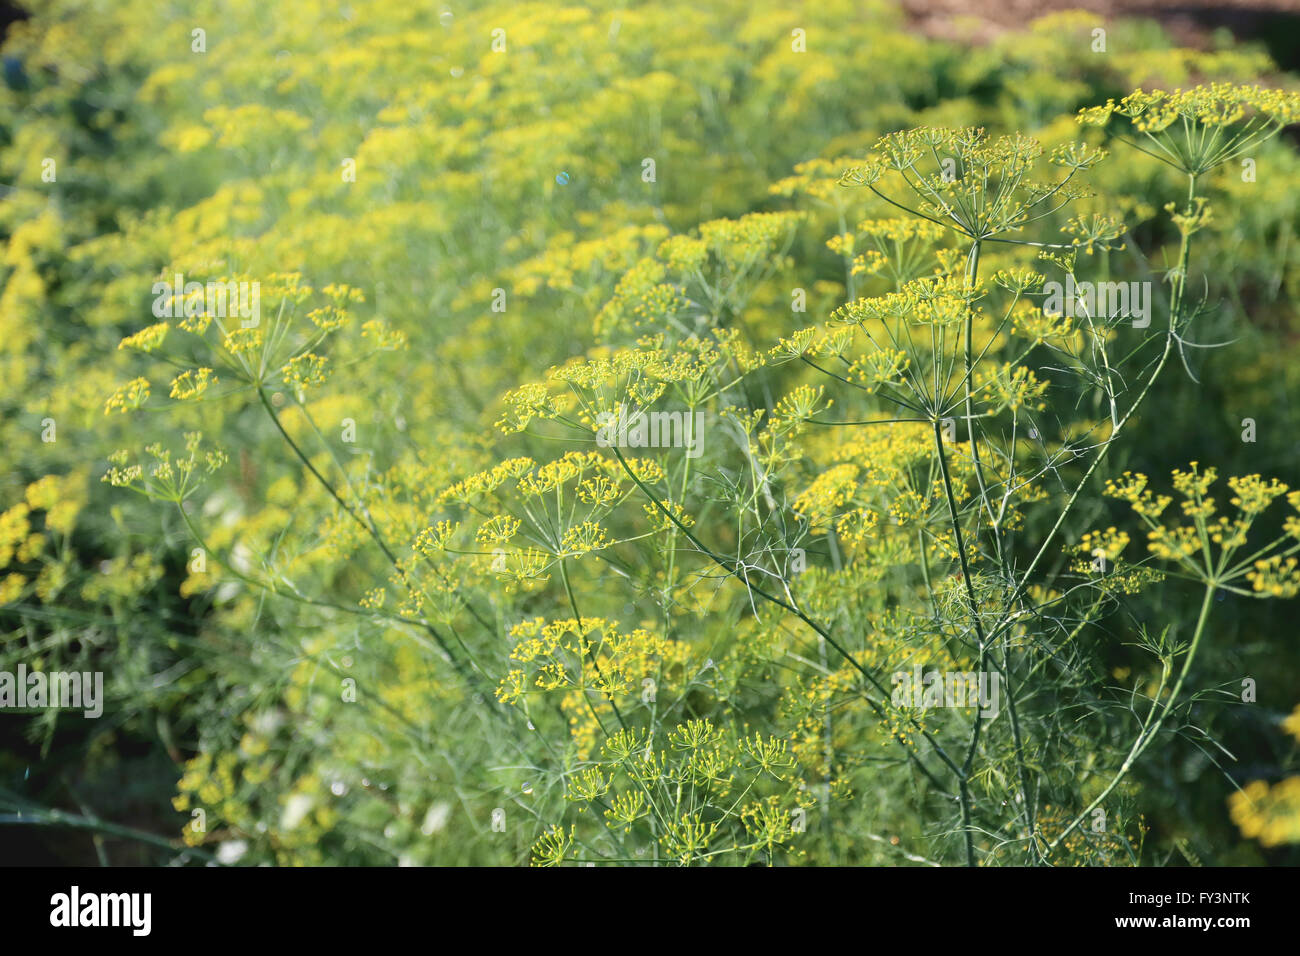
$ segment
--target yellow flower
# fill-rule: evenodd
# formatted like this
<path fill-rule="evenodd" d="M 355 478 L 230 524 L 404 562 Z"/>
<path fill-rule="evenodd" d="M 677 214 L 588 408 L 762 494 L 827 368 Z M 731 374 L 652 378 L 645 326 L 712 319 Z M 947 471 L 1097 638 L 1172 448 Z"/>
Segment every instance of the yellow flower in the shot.
<path fill-rule="evenodd" d="M 218 378 L 213 373 L 212 368 L 199 368 L 194 370 L 187 370 L 176 377 L 171 384 L 170 397 L 183 401 L 200 398 L 210 385 L 218 382 Z"/>
<path fill-rule="evenodd" d="M 1246 837 L 1258 839 L 1266 848 L 1300 842 L 1300 776 L 1287 778 L 1271 787 L 1264 781 L 1253 781 L 1229 797 L 1230 816 Z"/>
<path fill-rule="evenodd" d="M 122 340 L 118 345 L 118 349 L 132 349 L 147 353 L 154 351 L 160 347 L 170 328 L 169 322 L 160 322 Z"/>
<path fill-rule="evenodd" d="M 115 411 L 125 412 L 140 408 L 151 392 L 148 380 L 138 377 L 118 388 L 106 401 L 105 406 L 106 415 Z"/>

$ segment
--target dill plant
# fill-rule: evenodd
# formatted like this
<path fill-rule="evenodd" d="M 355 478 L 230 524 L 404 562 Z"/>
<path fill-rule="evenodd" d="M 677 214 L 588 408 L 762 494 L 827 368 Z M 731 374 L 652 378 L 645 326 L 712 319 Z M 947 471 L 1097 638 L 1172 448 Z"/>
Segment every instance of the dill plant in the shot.
<path fill-rule="evenodd" d="M 165 153 L 168 210 L 140 204 L 120 233 L 99 238 L 80 220 L 33 212 L 13 243 L 5 328 L 41 328 L 43 310 L 83 311 L 111 348 L 131 285 L 169 254 L 189 272 L 240 268 L 262 283 L 271 323 L 259 330 L 226 328 L 200 314 L 124 335 L 140 367 L 103 403 L 108 368 L 33 338 L 58 357 L 60 410 L 90 391 L 112 459 L 107 481 L 166 504 L 161 533 L 141 552 L 142 522 L 117 523 L 113 575 L 83 575 L 144 687 L 180 647 L 207 663 L 176 688 L 198 756 L 186 760 L 175 803 L 188 844 L 249 843 L 248 862 L 432 861 L 434 835 L 452 838 L 460 860 L 567 862 L 1127 862 L 1140 850 L 1128 776 L 1157 735 L 1182 726 L 1193 658 L 1180 631 L 1147 635 L 1155 670 L 1120 696 L 1107 687 L 1098 652 L 1125 594 L 1157 584 L 1151 560 L 1129 560 L 1144 511 L 1094 527 L 1103 478 L 1125 496 L 1141 481 L 1108 466 L 1177 354 L 1194 347 L 1190 323 L 1207 318 L 1172 274 L 1165 329 L 1138 335 L 1121 316 L 1044 316 L 1036 268 L 1064 276 L 1110 256 L 1118 213 L 1078 190 L 1099 157 L 1091 146 L 1053 153 L 1058 177 L 1031 183 L 1042 163 L 1031 140 L 934 129 L 895 136 L 841 185 L 848 160 L 807 162 L 771 189 L 792 210 L 711 221 L 684 235 L 665 225 L 696 220 L 701 196 L 732 216 L 804 140 L 902 125 L 904 111 L 838 92 L 897 76 L 882 101 L 924 101 L 929 85 L 987 87 L 1007 49 L 962 59 L 891 30 L 837 31 L 861 5 L 834 4 L 816 26 L 835 46 L 820 73 L 776 54 L 734 85 L 737 62 L 697 37 L 770 30 L 739 15 L 618 9 L 625 35 L 652 37 L 670 55 L 628 85 L 630 103 L 547 82 L 544 66 L 611 49 L 608 12 L 526 10 L 515 23 L 540 39 L 517 77 L 489 58 L 511 126 L 449 145 L 439 126 L 488 129 L 487 113 L 448 83 L 427 83 L 424 38 L 393 8 L 394 29 L 357 43 L 364 96 L 349 98 L 328 44 L 277 66 L 277 102 L 193 113 L 206 77 L 191 62 L 166 62 L 139 91 L 110 75 L 87 99 L 143 100 L 177 111 L 171 127 L 120 130 Z M 1187 511 L 1191 529 L 1222 549 L 1202 573 L 1186 566 L 1181 523 L 1149 538 L 1164 573 L 1258 594 L 1289 596 L 1290 538 L 1242 548 L 1239 529 Z M 960 710 L 894 708 L 888 676 L 917 664 L 943 670 L 993 669 L 1006 678 L 1007 708 L 992 723 Z M 1015 75 L 986 114 L 1009 123 L 1049 116 L 1077 102 L 1040 64 L 1065 61 L 1071 47 L 1046 23 L 1010 58 Z M 706 457 L 601 448 L 592 438 L 601 415 L 623 408 L 705 413 Z M 617 169 L 606 147 L 641 156 L 643 108 L 699 141 L 674 143 L 708 191 L 679 178 L 651 193 L 597 189 Z M 1208 163 L 1213 121 L 1247 145 L 1287 115 L 1284 100 L 1253 99 L 1227 126 L 1193 112 L 1155 133 Z M 198 599 L 199 633 L 142 637 L 167 562 L 198 548 L 208 559 L 180 570 L 180 597 Z M 322 151 L 351 150 L 373 103 L 389 103 L 358 156 L 389 175 L 303 197 Z M 282 38 L 270 29 L 223 53 L 229 96 L 267 96 L 261 67 Z M 465 427 L 502 381 L 538 373 L 576 338 L 599 344 L 489 408 L 497 441 Z M 368 403 L 394 421 L 391 448 L 338 441 L 337 421 Z M 61 496 L 40 485 L 4 526 L 27 569 L 35 520 Z M 574 210 L 536 199 L 519 167 L 571 169 Z M 501 270 L 510 252 L 511 295 L 535 306 L 481 319 L 482 274 Z M 1087 57 L 1090 82 L 1106 89 L 1141 81 L 1146 65 Z M 1187 254 L 1212 234 L 1192 189 L 1176 210 Z M 1163 71 L 1259 72 L 1251 58 L 1196 62 L 1169 50 Z M 285 261 L 383 291 L 370 303 L 351 289 L 272 271 Z M 181 441 L 137 440 L 163 407 L 194 429 Z M 788 294 L 797 285 L 826 322 L 802 329 Z M 123 195 L 153 194 L 155 182 L 122 162 Z M 1236 801 L 1233 814 L 1274 838 L 1281 825 Z M 768 168 L 714 154 L 719 128 L 736 156 L 768 156 Z M 234 171 L 207 196 L 189 186 L 223 165 Z M 166 49 L 187 50 L 189 23 L 168 22 Z M 545 95 L 574 107 L 530 126 Z M 71 475 L 60 495 L 97 519 Z M 4 578 L 6 599 L 34 591 L 16 571 Z M 598 241 L 578 238 L 623 217 L 634 223 Z M 111 66 L 139 57 L 126 42 L 105 47 Z M 472 62 L 470 31 L 454 32 L 453 56 Z M 45 518 L 53 545 L 67 547 L 67 520 Z M 946 104 L 949 118 L 983 110 L 973 97 Z M 56 598 L 60 582 L 43 571 L 36 596 Z M 180 239 L 168 250 L 153 240 L 158 222 Z M 1069 221 L 1053 207 L 1066 198 L 1084 210 Z M 1257 503 L 1263 478 L 1232 493 Z M 674 85 L 662 62 L 705 90 Z M 463 290 L 430 277 L 474 275 Z M 330 9 L 316 35 L 343 29 Z M 377 276 L 357 267 L 383 248 Z M 84 246 L 58 267 L 59 243 Z"/>
<path fill-rule="evenodd" d="M 525 453 L 433 488 L 427 465 L 362 475 L 331 453 L 305 399 L 333 370 L 407 343 L 378 319 L 346 333 L 362 294 L 341 284 L 314 291 L 297 275 L 270 276 L 262 292 L 274 315 L 263 329 L 229 328 L 205 313 L 149 328 L 121 344 L 178 366 L 170 397 L 183 402 L 246 393 L 336 510 L 324 535 L 338 548 L 377 547 L 389 568 L 352 609 L 297 586 L 302 560 L 264 555 L 259 569 L 222 548 L 190 513 L 199 475 L 226 464 L 193 433 L 184 458 L 155 447 L 151 464 L 116 456 L 105 481 L 171 503 L 195 541 L 241 581 L 276 597 L 355 616 L 377 638 L 399 626 L 406 649 L 446 668 L 425 691 L 471 701 L 480 732 L 504 743 L 543 835 L 530 848 L 533 862 L 710 863 L 893 860 L 978 863 L 1138 862 L 1143 838 L 1125 781 L 1160 732 L 1180 729 L 1216 592 L 1292 598 L 1300 587 L 1300 516 L 1263 544 L 1251 539 L 1252 524 L 1280 496 L 1300 512 L 1300 493 L 1254 475 L 1229 479 L 1235 517 L 1215 517 L 1213 468 L 1173 472 L 1187 525 L 1162 522 L 1171 500 L 1128 471 L 1105 484 L 1146 526 L 1149 556 L 1132 557 L 1129 533 L 1112 526 L 1070 539 L 1072 516 L 1174 354 L 1186 347 L 1200 309 L 1187 294 L 1193 239 L 1211 220 L 1198 178 L 1297 114 L 1295 96 L 1217 85 L 1173 95 L 1140 93 L 1080 116 L 1086 124 L 1124 115 L 1188 177 L 1186 204 L 1168 210 L 1182 238 L 1160 328 L 1132 329 L 1127 314 L 1049 314 L 1040 306 L 1046 269 L 1083 282 L 1081 263 L 1120 244 L 1124 226 L 1102 210 L 1064 211 L 1092 198 L 1082 183 L 1106 152 L 1079 142 L 1044 151 L 1032 137 L 924 127 L 883 136 L 864 164 L 810 163 L 772 191 L 831 208 L 842 229 L 826 243 L 851 296 L 819 322 L 763 344 L 744 318 L 796 269 L 789 252 L 807 213 L 796 209 L 707 222 L 690 234 L 657 235 L 592 318 L 600 346 L 505 394 L 496 421 L 501 434 L 533 436 Z M 379 659 L 361 671 L 349 655 L 308 648 L 290 679 L 292 697 L 339 711 L 319 690 L 341 681 L 345 713 L 326 724 L 396 734 L 421 766 L 438 746 L 413 709 L 420 682 L 395 685 Z M 1198 583 L 1204 596 L 1192 631 L 1138 629 L 1157 676 L 1127 689 L 1136 729 L 1089 651 L 1124 597 L 1178 576 Z M 252 726 L 237 755 L 197 757 L 181 782 L 178 810 L 205 805 L 239 828 L 252 826 L 234 770 L 254 784 L 275 772 L 268 740 L 284 729 Z M 991 720 L 979 709 L 897 706 L 889 675 L 914 668 L 997 674 L 1006 706 Z M 705 455 L 594 442 L 602 419 L 672 407 L 707 416 Z M 296 851 L 321 860 L 315 841 L 338 823 L 328 806 L 300 789 L 323 785 L 315 775 L 292 784 Z M 107 412 L 140 408 L 149 391 L 142 378 L 109 397 Z"/>
<path fill-rule="evenodd" d="M 686 460 L 676 476 L 613 452 L 622 475 L 657 514 L 669 557 L 657 595 L 667 631 L 676 601 L 676 551 L 739 582 L 754 614 L 802 625 L 818 643 L 823 668 L 839 685 L 809 713 L 828 725 L 859 705 L 903 751 L 928 800 L 952 805 L 950 833 L 965 862 L 1137 861 L 1141 826 L 1103 808 L 1177 708 L 1219 589 L 1262 597 L 1295 595 L 1295 527 L 1234 563 L 1257 517 L 1287 486 L 1250 476 L 1231 480 L 1237 516 L 1208 526 L 1212 475 L 1173 475 L 1195 527 L 1149 529 L 1151 559 L 1124 560 L 1128 536 L 1111 528 L 1069 546 L 1060 536 L 1072 510 L 1177 349 L 1181 352 L 1198 311 L 1185 292 L 1193 237 L 1209 219 L 1196 179 L 1295 118 L 1296 96 L 1217 84 L 1174 95 L 1135 93 L 1120 107 L 1189 180 L 1186 205 L 1168 209 L 1181 237 L 1163 331 L 1128 342 L 1127 314 L 1045 315 L 1032 301 L 1044 278 L 996 246 L 1024 247 L 1074 281 L 1080 256 L 1109 248 L 1125 231 L 1118 220 L 1101 213 L 1064 218 L 1065 243 L 1019 238 L 1086 194 L 1074 180 L 1105 156 L 1085 144 L 1063 144 L 1050 154 L 1057 178 L 1035 179 L 1041 148 L 1027 136 L 988 138 L 979 130 L 914 129 L 884 137 L 870 161 L 847 171 L 840 184 L 866 187 L 884 203 L 957 237 L 958 247 L 934 250 L 934 266 L 907 253 L 941 238 L 928 227 L 881 220 L 863 222 L 864 252 L 848 232 L 828 243 L 845 261 L 850 290 L 857 275 L 879 276 L 894 289 L 848 302 L 824 326 L 800 330 L 763 354 L 752 350 L 720 290 L 736 295 L 738 263 L 780 255 L 768 216 L 703 227 L 698 238 L 672 239 L 622 282 L 610 310 L 636 329 L 654 329 L 631 349 L 551 371 L 548 387 L 530 385 L 507 396 L 507 431 L 546 420 L 583 433 L 616 402 L 647 409 L 669 390 L 691 411 L 713 398 L 719 418 L 738 423 L 748 465 L 692 484 Z M 1156 585 L 1166 574 L 1156 562 L 1175 560 L 1205 588 L 1191 636 L 1142 635 L 1162 675 L 1153 689 L 1132 688 L 1147 710 L 1117 766 L 1079 769 L 1067 753 L 1087 736 L 1123 735 L 1085 658 L 1062 656 L 1105 618 L 1116 596 Z M 863 662 L 870 645 L 900 666 L 912 655 L 1001 676 L 1008 716 L 1002 723 L 894 709 L 885 698 L 884 675 Z M 646 748 L 630 779 L 649 793 L 653 783 L 689 788 L 690 849 L 701 859 L 736 805 L 697 806 L 697 789 L 712 778 L 655 761 L 653 715 L 645 742 L 620 735 L 612 771 Z M 571 651 L 579 662 L 591 653 L 565 565 L 566 557 L 633 543 L 640 535 L 605 536 L 567 553 L 559 498 L 554 516 L 508 511 L 557 562 L 574 613 Z M 859 563 L 911 567 L 923 583 L 921 599 L 863 615 Z M 889 452 L 852 437 L 800 494 L 797 462 L 815 458 L 796 445 L 806 427 L 889 430 Z M 800 791 L 830 802 L 833 786 L 844 782 L 830 731 L 806 752 Z M 764 407 L 742 383 L 794 361 L 822 373 L 830 386 L 800 385 Z M 508 701 L 563 687 L 606 730 L 582 675 L 560 680 L 515 669 L 506 677 Z M 802 535 L 823 536 L 838 581 L 796 577 L 777 556 L 795 551 Z M 1064 397 L 1099 391 L 1107 416 L 1095 422 L 1069 416 Z M 626 736 L 630 730 L 612 687 L 593 657 L 594 685 Z M 1025 543 L 1022 529 L 1033 506 L 1055 512 L 1047 532 Z M 1043 799 L 1077 789 L 1092 798 L 1066 815 Z M 1095 559 L 1043 573 L 1045 561 L 1068 549 Z M 555 836 L 543 856 L 558 863 L 572 846 Z M 608 790 L 603 775 L 597 788 L 576 793 L 579 802 L 596 803 Z M 621 488 L 592 516 L 608 523 Z M 839 421 L 816 417 L 822 404 L 845 408 Z M 1114 104 L 1080 115 L 1089 124 L 1108 117 Z M 852 419 L 857 410 L 897 413 L 874 421 Z M 1002 266 L 986 281 L 979 272 L 984 258 Z M 1028 364 L 1037 360 L 1057 374 L 1047 382 Z M 911 194 L 910 204 L 885 190 L 894 182 Z M 1137 513 L 1150 523 L 1161 510 L 1142 503 Z M 708 513 L 714 535 L 701 531 L 697 519 Z M 1133 484 L 1113 492 L 1137 501 Z M 676 834 L 672 815 L 657 820 Z"/>

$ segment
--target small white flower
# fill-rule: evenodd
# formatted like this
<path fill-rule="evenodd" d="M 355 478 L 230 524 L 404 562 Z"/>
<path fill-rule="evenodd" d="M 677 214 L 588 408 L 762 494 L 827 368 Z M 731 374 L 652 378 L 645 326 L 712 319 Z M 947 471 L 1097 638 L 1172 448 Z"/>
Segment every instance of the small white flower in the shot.
<path fill-rule="evenodd" d="M 441 802 L 431 805 L 422 824 L 422 832 L 426 835 L 431 835 L 443 829 L 451 815 L 451 805 L 445 802 Z"/>
<path fill-rule="evenodd" d="M 280 822 L 281 829 L 292 830 L 301 822 L 312 808 L 314 801 L 311 796 L 303 794 L 295 794 L 287 800 Z"/>
<path fill-rule="evenodd" d="M 231 840 L 220 843 L 217 852 L 217 861 L 224 865 L 230 865 L 239 861 L 246 853 L 248 849 L 248 842 L 241 840 Z"/>

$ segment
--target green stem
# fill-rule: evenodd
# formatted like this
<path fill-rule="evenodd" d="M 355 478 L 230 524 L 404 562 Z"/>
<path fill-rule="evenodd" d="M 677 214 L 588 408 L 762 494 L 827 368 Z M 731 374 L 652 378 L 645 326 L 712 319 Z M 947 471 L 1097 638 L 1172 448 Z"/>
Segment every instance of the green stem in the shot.
<path fill-rule="evenodd" d="M 1198 649 L 1212 605 L 1218 582 L 1208 581 L 1194 632 L 1181 670 L 1169 696 L 1168 702 L 1153 723 L 1142 729 L 1135 740 L 1120 768 L 1107 786 L 1046 848 L 1050 851 L 1060 844 L 1092 811 L 1098 807 L 1128 773 L 1130 769 L 1158 733 L 1175 704 Z"/>
<path fill-rule="evenodd" d="M 406 573 L 376 527 L 362 518 L 339 494 L 308 458 L 284 427 L 267 396 L 264 388 L 259 385 L 257 391 L 262 404 L 281 435 L 295 455 L 338 504 L 375 542 L 398 573 L 407 587 L 411 587 Z M 461 659 L 453 654 L 445 637 L 429 623 L 421 621 L 421 626 L 432 636 L 454 669 L 468 687 L 476 689 L 482 694 L 490 712 L 498 713 L 490 688 L 481 686 L 474 676 L 467 672 Z"/>
<path fill-rule="evenodd" d="M 969 612 L 978 642 L 979 668 L 982 672 L 985 666 L 986 642 L 966 553 L 964 538 L 953 492 L 940 421 L 936 418 L 933 424 L 937 455 L 939 459 L 942 479 L 964 583 Z M 969 748 L 959 778 L 960 782 L 962 822 L 964 832 L 967 866 L 974 866 L 975 862 L 969 793 L 966 783 L 978 742 L 983 712 L 977 708 Z"/>

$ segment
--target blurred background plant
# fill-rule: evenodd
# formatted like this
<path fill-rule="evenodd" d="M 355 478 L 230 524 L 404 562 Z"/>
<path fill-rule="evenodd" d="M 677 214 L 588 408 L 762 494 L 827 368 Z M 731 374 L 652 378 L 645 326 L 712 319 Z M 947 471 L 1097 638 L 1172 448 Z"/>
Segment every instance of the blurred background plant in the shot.
<path fill-rule="evenodd" d="M 1066 216 L 1038 224 L 1038 238 L 1068 244 L 1109 214 L 1124 228 L 1083 252 L 1105 276 L 1154 283 L 1178 263 L 1187 187 L 1156 157 L 1077 125 L 1076 113 L 1132 93 L 1219 81 L 1293 87 L 1262 45 L 1215 32 L 1189 50 L 1153 22 L 1065 12 L 986 38 L 928 37 L 888 2 L 526 5 L 295 4 L 292 18 L 256 2 L 198 3 L 183 13 L 148 3 L 57 0 L 8 26 L 1 91 L 0 433 L 7 455 L 0 490 L 0 665 L 104 671 L 108 701 L 98 722 L 67 714 L 0 715 L 0 858 L 13 862 L 510 863 L 566 859 L 885 863 L 964 862 L 948 801 L 895 742 L 920 731 L 862 703 L 857 670 L 789 616 L 760 612 L 743 582 L 701 558 L 687 531 L 760 497 L 771 522 L 716 543 L 729 558 L 806 551 L 799 596 L 810 619 L 847 615 L 855 661 L 883 677 L 920 641 L 885 595 L 967 602 L 904 556 L 871 552 L 870 507 L 846 513 L 848 486 L 880 487 L 930 460 L 931 435 L 855 440 L 807 426 L 820 378 L 793 337 L 850 301 L 937 270 L 962 274 L 943 233 L 838 180 L 888 133 L 928 125 L 1034 136 L 1048 153 L 1080 138 L 1111 151 Z M 1153 633 L 1191 634 L 1201 595 L 1174 584 L 1107 598 L 1105 625 L 1088 631 L 1068 665 L 1088 677 L 1087 694 L 1038 702 L 1062 715 L 1051 739 L 1057 792 L 1041 795 L 1040 833 L 1070 851 L 1052 862 L 1295 863 L 1295 741 L 1283 725 L 1300 683 L 1286 605 L 1221 590 L 1189 679 L 1197 694 L 1115 790 L 1103 840 L 1062 833 L 1100 792 L 1113 750 L 1129 745 L 1128 694 L 1154 692 L 1169 654 Z M 1266 474 L 1297 488 L 1296 234 L 1299 166 L 1290 129 L 1198 177 L 1215 217 L 1198 235 L 1182 282 L 1197 305 L 1195 333 L 1177 355 L 1075 507 L 1044 571 L 1068 576 L 1085 532 L 1132 525 L 1130 512 L 1102 494 L 1102 479 L 1210 462 L 1224 475 Z M 496 425 L 582 411 L 535 387 L 553 365 L 591 413 L 661 399 L 720 415 L 733 394 L 735 442 L 701 460 L 588 461 L 575 433 L 505 434 Z M 263 323 L 255 334 L 178 322 L 154 338 L 153 282 L 174 275 L 261 281 Z M 1110 397 L 1124 383 L 1048 391 L 1066 445 L 1111 416 Z M 230 459 L 198 486 L 143 487 L 198 432 Z M 1022 550 L 1053 527 L 1059 484 L 1014 529 Z M 877 357 L 841 375 L 878 391 L 903 369 Z M 1075 706 L 1099 713 L 1109 734 L 1087 739 L 1065 729 Z M 918 527 L 922 516 L 892 491 L 886 519 Z M 1025 398 L 1024 379 L 985 380 L 990 394 Z M 801 469 L 806 481 L 764 486 L 753 475 Z M 955 561 L 954 542 L 934 541 L 935 562 Z M 510 694 L 518 670 L 537 699 Z M 635 504 L 641 524 L 607 520 Z M 781 584 L 756 566 L 750 587 Z"/>

